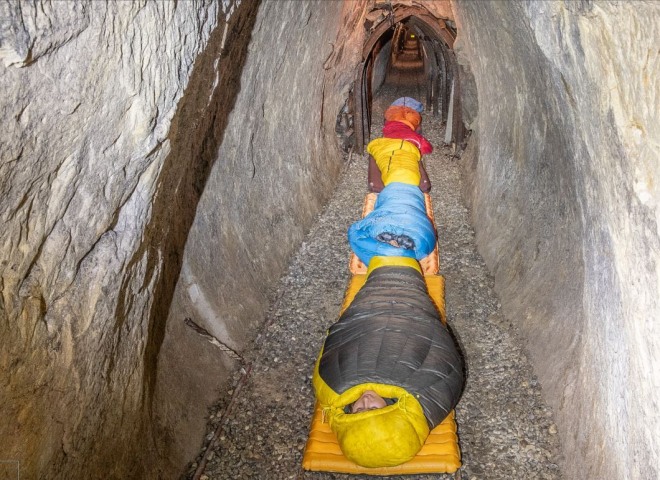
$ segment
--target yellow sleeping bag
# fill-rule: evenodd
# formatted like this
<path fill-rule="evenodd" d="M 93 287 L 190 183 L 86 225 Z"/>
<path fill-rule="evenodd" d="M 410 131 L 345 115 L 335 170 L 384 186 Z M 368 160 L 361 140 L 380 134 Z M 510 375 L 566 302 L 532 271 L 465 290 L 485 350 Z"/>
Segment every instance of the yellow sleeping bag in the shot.
<path fill-rule="evenodd" d="M 310 434 L 304 452 L 302 465 L 305 470 L 377 475 L 399 475 L 441 473 L 453 473 L 461 467 L 461 458 L 456 425 L 453 411 L 441 424 L 432 429 L 421 448 L 412 458 L 398 465 L 374 467 L 364 467 L 349 459 L 343 452 L 336 434 L 332 431 L 329 421 L 329 411 L 322 408 L 318 401 L 310 428 Z M 439 312 L 441 320 L 445 324 L 444 278 L 439 274 L 426 274 L 424 278 L 430 296 Z M 345 294 L 340 314 L 346 310 L 366 281 L 367 274 L 352 275 Z M 377 262 L 375 258 L 370 267 L 374 268 L 380 262 L 387 263 L 388 259 L 380 257 Z M 315 369 L 315 382 L 317 380 L 317 365 Z"/>
<path fill-rule="evenodd" d="M 386 187 L 389 183 L 396 182 L 412 185 L 419 186 L 421 178 L 419 166 L 419 162 L 421 155 L 418 149 L 413 143 L 403 140 L 398 139 L 378 138 L 370 142 L 367 147 L 367 150 L 375 160 L 380 171 L 383 183 Z"/>
<path fill-rule="evenodd" d="M 329 421 L 330 427 L 336 435 L 342 451 L 347 458 L 364 467 L 380 467 L 400 465 L 412 459 L 420 450 L 430 431 L 421 406 L 415 397 L 399 386 L 377 383 L 361 383 L 339 394 L 327 385 L 319 373 L 319 366 L 323 353 L 322 349 L 314 367 L 313 382 L 318 402 L 323 406 L 323 415 Z M 367 390 L 373 391 L 384 398 L 398 398 L 397 403 L 385 407 L 364 412 L 358 415 L 345 412 L 345 406 L 354 402 Z M 400 257 L 374 257 L 371 263 L 366 277 L 377 268 L 388 266 L 408 266 L 422 273 L 418 263 L 415 259 Z M 374 444 L 382 448 L 373 448 Z"/>
<path fill-rule="evenodd" d="M 345 457 L 361 467 L 376 468 L 397 466 L 412 460 L 422 448 L 431 430 L 449 416 L 460 395 L 463 382 L 463 364 L 453 340 L 444 325 L 443 304 L 431 300 L 427 284 L 440 289 L 443 282 L 427 282 L 416 260 L 404 257 L 374 257 L 370 264 L 366 282 L 357 290 L 362 281 L 351 284 L 345 304 L 349 305 L 329 331 L 314 369 L 313 384 L 318 401 Z M 385 406 L 351 413 L 351 406 L 367 391 L 376 392 Z"/>

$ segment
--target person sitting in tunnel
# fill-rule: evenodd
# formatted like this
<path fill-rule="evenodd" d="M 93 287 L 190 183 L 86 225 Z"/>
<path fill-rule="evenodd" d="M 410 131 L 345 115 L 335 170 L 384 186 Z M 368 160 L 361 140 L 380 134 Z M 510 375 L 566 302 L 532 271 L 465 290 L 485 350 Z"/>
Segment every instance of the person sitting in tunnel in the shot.
<path fill-rule="evenodd" d="M 358 465 L 371 468 L 400 465 L 412 459 L 423 446 L 430 431 L 444 420 L 458 402 L 464 383 L 463 360 L 451 334 L 441 321 L 439 313 L 429 296 L 419 264 L 413 259 L 402 257 L 373 257 L 366 282 L 335 324 L 330 327 L 314 369 L 313 382 L 317 398 L 344 455 Z"/>

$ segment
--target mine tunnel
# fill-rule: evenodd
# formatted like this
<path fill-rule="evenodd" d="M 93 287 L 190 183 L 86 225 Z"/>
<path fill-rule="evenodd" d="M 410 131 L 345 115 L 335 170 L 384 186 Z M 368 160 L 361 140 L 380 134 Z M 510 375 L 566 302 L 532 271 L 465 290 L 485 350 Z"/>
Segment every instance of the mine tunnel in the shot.
<path fill-rule="evenodd" d="M 202 2 L 57 2 L 13 0 L 0 4 L 0 44 L 3 130 L 0 145 L 0 320 L 2 389 L 0 399 L 0 478 L 350 478 L 330 473 L 302 471 L 301 464 L 315 402 L 311 373 L 327 330 L 337 319 L 349 274 L 347 228 L 361 216 L 367 185 L 367 144 L 382 134 L 384 110 L 398 97 L 414 97 L 424 105 L 421 130 L 435 150 L 423 159 L 430 179 L 441 272 L 445 279 L 446 317 L 465 357 L 467 380 L 455 411 L 462 466 L 453 478 L 658 479 L 660 364 L 657 319 L 660 313 L 659 70 L 660 6 L 657 2 L 397 0 L 230 0 Z"/>

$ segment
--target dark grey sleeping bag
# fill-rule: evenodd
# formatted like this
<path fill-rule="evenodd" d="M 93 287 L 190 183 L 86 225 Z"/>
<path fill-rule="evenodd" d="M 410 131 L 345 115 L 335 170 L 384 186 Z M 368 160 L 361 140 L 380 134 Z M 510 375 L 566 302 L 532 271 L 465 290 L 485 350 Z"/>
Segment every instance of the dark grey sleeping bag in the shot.
<path fill-rule="evenodd" d="M 373 271 L 350 305 L 335 324 L 331 327 L 327 336 L 319 366 L 319 376 L 338 394 L 356 385 L 370 382 L 400 386 L 416 397 L 421 404 L 430 429 L 441 423 L 458 402 L 464 383 L 463 361 L 451 335 L 439 319 L 439 314 L 428 294 L 423 276 L 414 268 L 397 266 L 384 266 Z"/>

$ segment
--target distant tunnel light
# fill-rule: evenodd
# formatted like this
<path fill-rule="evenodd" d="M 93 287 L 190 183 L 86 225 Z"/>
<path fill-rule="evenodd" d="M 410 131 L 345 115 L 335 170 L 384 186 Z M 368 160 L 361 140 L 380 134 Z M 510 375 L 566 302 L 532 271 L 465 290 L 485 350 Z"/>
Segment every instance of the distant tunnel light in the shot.
<path fill-rule="evenodd" d="M 412 34 L 411 33 L 410 38 L 415 38 L 415 36 L 416 35 Z"/>

